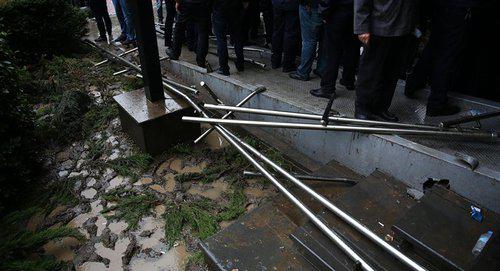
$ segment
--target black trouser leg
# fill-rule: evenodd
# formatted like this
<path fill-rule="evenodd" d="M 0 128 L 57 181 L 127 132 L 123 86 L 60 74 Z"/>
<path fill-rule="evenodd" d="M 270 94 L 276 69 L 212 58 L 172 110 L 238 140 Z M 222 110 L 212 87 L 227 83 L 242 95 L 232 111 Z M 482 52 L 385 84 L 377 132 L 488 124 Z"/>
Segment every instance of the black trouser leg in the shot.
<path fill-rule="evenodd" d="M 242 65 L 244 64 L 243 41 L 241 33 L 242 33 L 241 28 L 241 17 L 242 11 L 241 9 L 239 10 L 237 9 L 232 11 L 227 15 L 229 15 L 229 19 L 228 23 L 230 32 L 231 40 L 234 42 L 235 52 L 237 59 L 237 65 Z"/>
<path fill-rule="evenodd" d="M 273 66 L 279 66 L 281 65 L 283 49 L 283 38 L 285 26 L 285 16 L 286 16 L 284 11 L 280 9 L 274 8 L 273 11 L 273 31 L 272 52 L 271 61 Z"/>
<path fill-rule="evenodd" d="M 166 0 L 165 2 L 166 10 L 164 38 L 166 47 L 171 47 L 172 45 L 172 32 L 173 28 L 174 20 L 177 14 L 177 12 L 175 8 L 175 1 L 173 0 Z"/>
<path fill-rule="evenodd" d="M 439 108 L 445 105 L 447 101 L 447 92 L 452 88 L 453 80 L 458 70 L 459 65 L 462 61 L 466 39 L 466 31 L 470 15 L 470 9 L 466 8 L 436 6 L 434 9 L 434 15 L 432 21 L 432 31 L 430 40 L 433 52 L 432 57 L 433 60 L 432 67 L 431 91 L 428 100 L 428 108 Z"/>
<path fill-rule="evenodd" d="M 180 56 L 182 47 L 182 40 L 184 39 L 186 27 L 187 24 L 189 19 L 190 19 L 190 15 L 189 11 L 186 7 L 182 7 L 182 8 L 177 17 L 177 21 L 174 28 L 173 33 L 172 49 L 173 57 L 177 58 Z"/>
<path fill-rule="evenodd" d="M 353 19 L 353 14 L 352 7 L 346 6 L 341 6 L 334 10 L 324 26 L 323 31 L 323 56 L 326 61 L 325 69 L 321 72 L 323 73 L 321 80 L 321 88 L 328 92 L 334 92 L 340 64 L 343 52 L 347 49 L 347 46 L 352 38 L 353 27 L 352 23 Z"/>
<path fill-rule="evenodd" d="M 298 50 L 298 45 L 300 41 L 300 22 L 298 10 L 293 11 L 285 11 L 285 19 L 283 41 L 283 68 L 287 69 L 288 68 L 295 68 L 295 61 Z"/>
<path fill-rule="evenodd" d="M 425 87 L 428 81 L 429 76 L 432 65 L 432 45 L 429 41 L 424 48 L 420 57 L 417 62 L 412 69 L 408 74 L 406 81 L 406 88 L 412 90 L 416 90 Z"/>
<path fill-rule="evenodd" d="M 196 60 L 198 65 L 205 68 L 205 63 L 208 50 L 208 39 L 210 15 L 209 6 L 204 4 L 202 5 L 198 5 L 192 10 L 197 36 L 196 41 Z"/>
<path fill-rule="evenodd" d="M 262 11 L 263 15 L 264 23 L 266 34 L 266 43 L 272 43 L 273 29 L 273 11 L 272 6 L 268 7 L 265 7 Z"/>
<path fill-rule="evenodd" d="M 354 84 L 355 80 L 356 70 L 359 65 L 360 42 L 356 36 L 351 34 L 344 39 L 345 44 L 344 46 L 343 61 L 343 65 L 342 80 L 346 83 L 350 83 Z"/>

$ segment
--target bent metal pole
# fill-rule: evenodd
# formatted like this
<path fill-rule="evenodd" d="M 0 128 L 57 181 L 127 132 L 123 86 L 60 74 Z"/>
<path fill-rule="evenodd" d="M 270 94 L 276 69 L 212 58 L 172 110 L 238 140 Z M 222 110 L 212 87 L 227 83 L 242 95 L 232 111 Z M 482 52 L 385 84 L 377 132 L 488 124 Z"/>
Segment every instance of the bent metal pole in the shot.
<path fill-rule="evenodd" d="M 235 120 L 207 118 L 193 117 L 184 116 L 182 119 L 185 121 L 192 122 L 218 124 L 253 126 L 264 127 L 298 129 L 336 131 L 351 132 L 369 133 L 373 134 L 406 135 L 435 136 L 443 136 L 464 138 L 488 140 L 498 140 L 498 133 L 476 132 L 444 131 L 419 130 L 415 129 L 388 128 L 376 127 L 331 125 L 325 126 L 317 124 L 294 123 L 257 121 L 242 120 L 234 119 Z"/>
<path fill-rule="evenodd" d="M 237 107 L 243 106 L 245 104 L 253 97 L 258 94 L 263 92 L 267 90 L 266 89 L 265 87 L 258 87 L 252 92 L 240 101 L 236 106 Z M 215 129 L 212 127 L 206 131 L 196 139 L 194 141 L 195 145 L 196 144 L 202 140 L 204 138 Z M 222 117 L 222 119 L 225 119 L 231 116 L 234 113 L 231 110 Z"/>
<path fill-rule="evenodd" d="M 355 219 L 350 216 L 332 203 L 327 199 L 306 185 L 297 178 L 282 168 L 257 150 L 239 138 L 233 137 L 237 142 L 243 146 L 261 160 L 263 161 L 285 177 L 321 203 L 341 219 L 350 225 L 396 258 L 404 264 L 411 268 L 413 270 L 422 271 L 427 270 L 422 267 L 416 262 L 399 251 L 386 242 Z"/>
<path fill-rule="evenodd" d="M 364 270 L 371 271 L 375 270 L 352 249 L 333 231 L 325 224 L 310 210 L 297 198 L 289 191 L 269 172 L 261 165 L 240 145 L 236 141 L 237 137 L 229 131 L 220 125 L 214 124 L 213 126 L 222 137 L 224 138 L 233 146 L 256 168 L 268 179 L 295 205 L 308 216 L 308 218 L 344 252 L 358 265 Z M 174 93 L 181 97 L 192 106 L 206 118 L 209 118 L 206 112 L 188 96 L 174 87 L 167 85 L 166 87 Z"/>
<path fill-rule="evenodd" d="M 300 113 L 285 111 L 268 110 L 264 109 L 249 108 L 243 107 L 237 108 L 233 106 L 208 104 L 205 104 L 204 107 L 208 109 L 224 110 L 245 113 L 286 117 L 295 118 L 317 120 L 321 120 L 323 116 L 315 114 Z M 423 129 L 428 130 L 441 130 L 442 128 L 437 126 L 410 124 L 391 122 L 368 120 L 364 120 L 352 118 L 329 116 L 329 120 L 335 122 L 348 123 L 364 125 L 375 125 L 395 127 L 404 128 Z"/>

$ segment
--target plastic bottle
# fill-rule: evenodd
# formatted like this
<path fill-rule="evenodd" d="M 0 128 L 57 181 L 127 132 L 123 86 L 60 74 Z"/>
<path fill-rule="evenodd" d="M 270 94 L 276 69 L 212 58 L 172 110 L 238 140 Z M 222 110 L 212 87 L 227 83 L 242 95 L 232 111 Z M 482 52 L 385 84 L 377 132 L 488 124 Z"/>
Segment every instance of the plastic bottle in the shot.
<path fill-rule="evenodd" d="M 481 252 L 484 248 L 487 243 L 491 237 L 493 233 L 492 231 L 488 231 L 480 236 L 480 237 L 472 250 L 472 254 L 477 257 Z"/>

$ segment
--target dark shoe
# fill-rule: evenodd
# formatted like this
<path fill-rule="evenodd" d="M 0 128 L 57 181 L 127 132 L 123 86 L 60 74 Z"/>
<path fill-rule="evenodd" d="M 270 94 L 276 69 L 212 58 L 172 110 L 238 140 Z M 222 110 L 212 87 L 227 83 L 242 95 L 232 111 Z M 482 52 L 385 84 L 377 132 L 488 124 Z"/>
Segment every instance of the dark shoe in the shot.
<path fill-rule="evenodd" d="M 272 63 L 271 65 L 272 69 L 277 69 L 281 67 L 281 64 Z"/>
<path fill-rule="evenodd" d="M 383 111 L 385 112 L 372 113 L 372 116 L 376 119 L 382 120 L 383 121 L 394 122 L 398 122 L 399 120 L 399 118 L 395 115 L 392 113 L 388 111 Z"/>
<path fill-rule="evenodd" d="M 321 88 L 317 89 L 314 89 L 310 91 L 310 94 L 316 97 L 324 98 L 329 99 L 336 95 L 335 91 L 327 91 Z"/>
<path fill-rule="evenodd" d="M 310 79 L 309 77 L 305 76 L 302 75 L 297 72 L 293 72 L 289 74 L 289 77 L 296 80 L 307 81 L 311 80 Z"/>
<path fill-rule="evenodd" d="M 447 104 L 442 107 L 437 108 L 433 108 L 427 107 L 426 115 L 431 117 L 440 116 L 444 116 L 453 115 L 459 113 L 461 110 L 461 108 L 457 106 L 453 105 Z"/>
<path fill-rule="evenodd" d="M 126 40 L 126 36 L 122 34 L 113 41 L 115 42 L 122 42 Z"/>
<path fill-rule="evenodd" d="M 322 77 L 321 74 L 318 69 L 314 69 L 313 72 L 314 74 L 321 78 Z"/>
<path fill-rule="evenodd" d="M 174 55 L 173 50 L 170 48 L 166 48 L 166 50 L 165 50 L 167 55 L 170 60 L 178 60 L 179 58 L 179 57 Z"/>
<path fill-rule="evenodd" d="M 197 65 L 202 68 L 206 68 L 207 67 L 206 62 L 207 61 L 198 61 L 197 59 Z"/>
<path fill-rule="evenodd" d="M 290 67 L 284 67 L 282 68 L 282 72 L 287 73 L 294 72 L 296 71 L 296 67 L 292 66 Z"/>
<path fill-rule="evenodd" d="M 235 65 L 236 69 L 240 72 L 243 72 L 245 70 L 244 63 L 242 63 L 236 62 Z"/>
<path fill-rule="evenodd" d="M 126 39 L 128 40 L 123 41 L 121 44 L 125 46 L 130 45 L 134 45 L 135 43 L 135 41 L 134 40 L 130 40 Z"/>
<path fill-rule="evenodd" d="M 356 110 L 355 113 L 354 117 L 357 119 L 366 120 L 373 120 L 373 116 L 368 112 L 364 111 L 360 111 Z"/>
<path fill-rule="evenodd" d="M 94 40 L 94 42 L 107 42 L 107 38 L 106 37 L 102 37 L 102 36 Z"/>
<path fill-rule="evenodd" d="M 345 80 L 343 78 L 338 82 L 342 85 L 348 90 L 352 91 L 356 89 L 355 88 L 354 82 Z"/>
<path fill-rule="evenodd" d="M 231 73 L 227 70 L 222 69 L 218 69 L 217 73 L 225 76 L 229 76 L 230 74 Z"/>

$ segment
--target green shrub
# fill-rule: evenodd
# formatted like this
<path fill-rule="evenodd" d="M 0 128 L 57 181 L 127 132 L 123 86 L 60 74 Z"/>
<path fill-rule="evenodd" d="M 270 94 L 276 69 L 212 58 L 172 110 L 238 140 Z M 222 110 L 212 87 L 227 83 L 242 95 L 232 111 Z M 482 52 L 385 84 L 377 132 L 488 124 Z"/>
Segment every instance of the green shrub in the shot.
<path fill-rule="evenodd" d="M 80 47 L 80 39 L 85 35 L 87 31 L 86 27 L 87 23 L 85 13 L 74 7 L 66 0 L 8 0 L 0 2 L 0 20 L 4 25 L 4 30 L 7 34 L 7 40 L 10 47 L 14 50 L 17 57 L 27 63 L 35 63 L 44 55 L 50 57 L 54 55 L 62 55 L 72 53 Z"/>
<path fill-rule="evenodd" d="M 20 75 L 24 72 L 17 68 L 13 63 L 13 55 L 7 46 L 4 38 L 6 33 L 0 33 L 0 133 L 0 170 L 0 217 L 4 208 L 10 206 L 14 206 L 18 203 L 20 191 L 31 186 L 37 166 L 37 145 L 34 138 L 34 114 L 25 94 L 19 83 Z"/>

